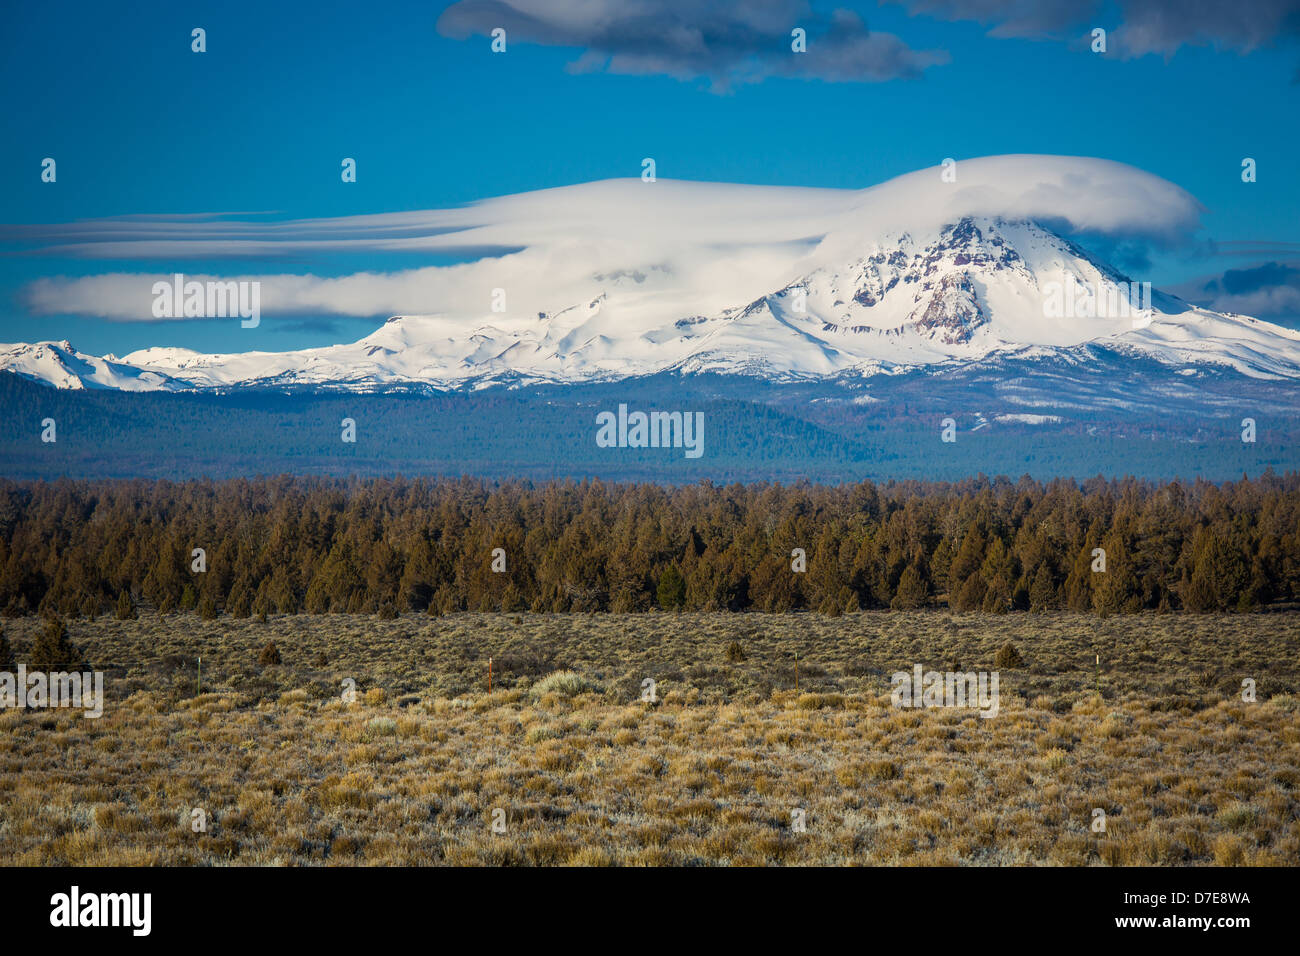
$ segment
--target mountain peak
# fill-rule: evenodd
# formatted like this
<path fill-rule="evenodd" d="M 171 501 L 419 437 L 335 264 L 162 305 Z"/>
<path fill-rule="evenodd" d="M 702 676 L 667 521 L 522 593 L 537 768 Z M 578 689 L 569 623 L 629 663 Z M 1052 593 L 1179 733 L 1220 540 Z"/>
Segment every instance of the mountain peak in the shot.
<path fill-rule="evenodd" d="M 1255 319 L 1207 312 L 1157 292 L 1118 313 L 1106 304 L 1133 302 L 1128 277 L 1029 217 L 965 215 L 935 226 L 866 235 L 857 221 L 810 247 L 791 247 L 783 261 L 733 254 L 723 269 L 693 274 L 688 264 L 667 265 L 635 244 L 596 249 L 600 265 L 571 287 L 541 295 L 513 285 L 506 312 L 398 313 L 358 342 L 294 351 L 208 355 L 185 349 L 147 348 L 119 357 L 78 354 L 68 342 L 0 346 L 0 367 L 62 388 L 181 389 L 293 384 L 362 389 L 409 383 L 449 388 L 471 385 L 598 381 L 676 370 L 801 379 L 978 362 L 1000 354 L 1052 356 L 1095 344 L 1147 357 L 1171 368 L 1213 364 L 1259 378 L 1300 378 L 1300 335 Z"/>

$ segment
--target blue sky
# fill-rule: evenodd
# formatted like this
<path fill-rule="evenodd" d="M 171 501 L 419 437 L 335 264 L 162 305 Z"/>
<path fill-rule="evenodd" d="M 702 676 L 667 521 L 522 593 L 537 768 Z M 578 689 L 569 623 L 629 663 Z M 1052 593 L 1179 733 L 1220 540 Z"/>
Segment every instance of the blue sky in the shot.
<path fill-rule="evenodd" d="M 834 5 L 779 2 L 752 5 L 760 16 L 739 19 L 710 3 L 649 2 L 663 13 L 600 31 L 559 0 L 555 20 L 512 14 L 506 54 L 492 54 L 484 28 L 502 17 L 499 3 L 421 4 L 269 4 L 261 3 L 28 4 L 6 11 L 0 42 L 0 114 L 6 148 L 0 152 L 0 342 L 69 339 L 82 351 L 123 353 L 148 345 L 229 348 L 224 320 L 125 322 L 81 315 L 32 313 L 23 290 L 36 278 L 122 272 L 255 273 L 266 267 L 254 260 L 96 259 L 48 253 L 29 227 L 106 217 L 203 213 L 272 220 L 345 216 L 448 207 L 491 196 L 592 180 L 639 176 L 642 157 L 654 156 L 660 178 L 859 188 L 952 158 L 1023 152 L 1094 156 L 1129 163 L 1178 184 L 1204 203 L 1203 230 L 1178 249 L 1118 252 L 1134 275 L 1186 294 L 1230 269 L 1217 292 L 1281 291 L 1260 316 L 1296 325 L 1289 290 L 1300 289 L 1300 125 L 1296 4 L 1287 0 L 1234 3 L 1242 22 L 1151 19 L 1146 4 L 1099 4 L 1080 19 L 1044 3 L 1038 23 L 1016 18 L 1028 6 L 943 0 L 853 5 L 864 26 L 833 18 Z M 278 350 L 355 339 L 376 325 L 373 317 L 268 316 L 253 347 Z M 418 253 L 348 253 L 277 258 L 274 271 L 332 275 L 417 268 L 430 262 Z M 809 24 L 809 59 L 827 78 L 782 75 L 790 59 L 787 25 Z M 647 33 L 688 25 L 695 15 L 710 20 L 703 47 L 640 43 Z M 1103 57 L 1086 47 L 1091 25 L 1110 28 L 1111 50 Z M 357 183 L 340 182 L 341 157 L 357 158 Z M 843 55 L 832 70 L 813 57 L 820 44 Z M 42 158 L 57 159 L 57 183 L 40 182 Z M 1258 182 L 1241 182 L 1242 157 L 1258 161 Z M 190 52 L 193 27 L 207 30 L 207 53 Z M 601 0 L 584 9 L 600 9 L 619 25 L 617 5 Z M 969 21 L 966 8 L 1007 11 Z"/>

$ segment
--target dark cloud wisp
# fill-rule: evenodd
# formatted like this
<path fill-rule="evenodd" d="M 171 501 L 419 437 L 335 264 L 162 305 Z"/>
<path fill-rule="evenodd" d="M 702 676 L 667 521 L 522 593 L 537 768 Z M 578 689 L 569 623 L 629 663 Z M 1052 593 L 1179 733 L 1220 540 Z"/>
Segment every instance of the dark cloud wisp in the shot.
<path fill-rule="evenodd" d="M 445 10 L 438 22 L 438 32 L 453 38 L 488 37 L 496 27 L 506 30 L 507 42 L 521 42 L 582 49 L 571 71 L 672 76 L 680 80 L 709 79 L 715 92 L 776 75 L 837 82 L 862 82 L 917 77 L 929 67 L 949 61 L 943 50 L 914 50 L 893 34 L 872 32 L 858 14 L 843 9 L 824 17 L 799 0 L 774 0 L 743 4 L 694 0 L 646 0 L 635 4 L 611 0 L 461 0 Z M 807 53 L 792 51 L 792 30 L 805 30 Z"/>
<path fill-rule="evenodd" d="M 1096 0 L 892 0 L 912 14 L 950 21 L 961 20 L 977 22 L 990 28 L 990 36 L 1036 39 L 1078 39 L 1095 27 L 1106 28 L 1114 52 L 1131 58 L 1151 53 L 1168 56 L 1184 46 L 1207 46 L 1246 54 L 1281 40 L 1300 38 L 1300 0 L 1116 0 L 1117 17 L 1110 5 Z"/>

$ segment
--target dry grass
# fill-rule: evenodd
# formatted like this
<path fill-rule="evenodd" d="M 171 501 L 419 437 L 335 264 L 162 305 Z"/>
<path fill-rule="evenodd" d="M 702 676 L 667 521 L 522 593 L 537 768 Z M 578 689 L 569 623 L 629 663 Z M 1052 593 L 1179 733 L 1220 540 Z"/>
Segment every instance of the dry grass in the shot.
<path fill-rule="evenodd" d="M 108 675 L 104 718 L 91 721 L 69 711 L 0 711 L 0 859 L 17 864 L 915 864 L 1295 864 L 1300 861 L 1300 715 L 1296 704 L 1300 635 L 1295 615 L 1092 618 L 891 613 L 826 619 L 808 615 L 461 615 L 445 618 L 284 617 L 265 623 L 177 616 L 73 623 L 71 636 Z M 1001 711 L 990 720 L 969 711 L 893 709 L 888 674 L 916 663 L 935 669 L 988 670 L 1007 641 L 1024 657 L 1020 668 L 1001 671 Z M 24 618 L 5 625 L 22 661 L 40 622 Z M 257 655 L 273 639 L 283 663 L 261 669 Z M 194 657 L 202 653 L 205 693 L 194 697 Z M 644 677 L 656 680 L 657 704 L 639 702 Z M 1258 703 L 1240 700 L 1244 677 L 1257 681 Z M 1105 810 L 1107 832 L 1092 833 L 1093 808 Z M 191 810 L 207 814 L 207 832 L 192 832 Z M 355 703 L 340 698 L 346 677 L 356 682 Z M 1096 696 L 1095 653 L 1102 654 L 1102 697 Z M 795 809 L 805 813 L 806 833 L 791 829 Z M 487 657 L 493 656 L 493 693 L 486 693 Z M 504 811 L 505 833 L 492 830 L 497 809 Z"/>

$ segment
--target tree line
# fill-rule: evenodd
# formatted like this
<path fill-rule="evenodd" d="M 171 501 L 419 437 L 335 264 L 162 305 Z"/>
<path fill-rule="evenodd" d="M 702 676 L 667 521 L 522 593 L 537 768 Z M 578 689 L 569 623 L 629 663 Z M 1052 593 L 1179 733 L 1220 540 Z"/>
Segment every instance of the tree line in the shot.
<path fill-rule="evenodd" d="M 181 611 L 240 617 L 303 613 L 447 613 L 460 610 L 637 612 L 661 608 L 822 612 L 938 607 L 999 613 L 1062 610 L 1103 613 L 1244 611 L 1300 597 L 1300 474 L 1265 475 L 1224 484 L 1092 479 L 1083 483 L 976 478 L 956 483 L 659 485 L 568 481 L 543 484 L 454 480 L 267 478 L 214 481 L 0 481 L 0 609 L 7 617 L 40 612 L 71 617 Z"/>

